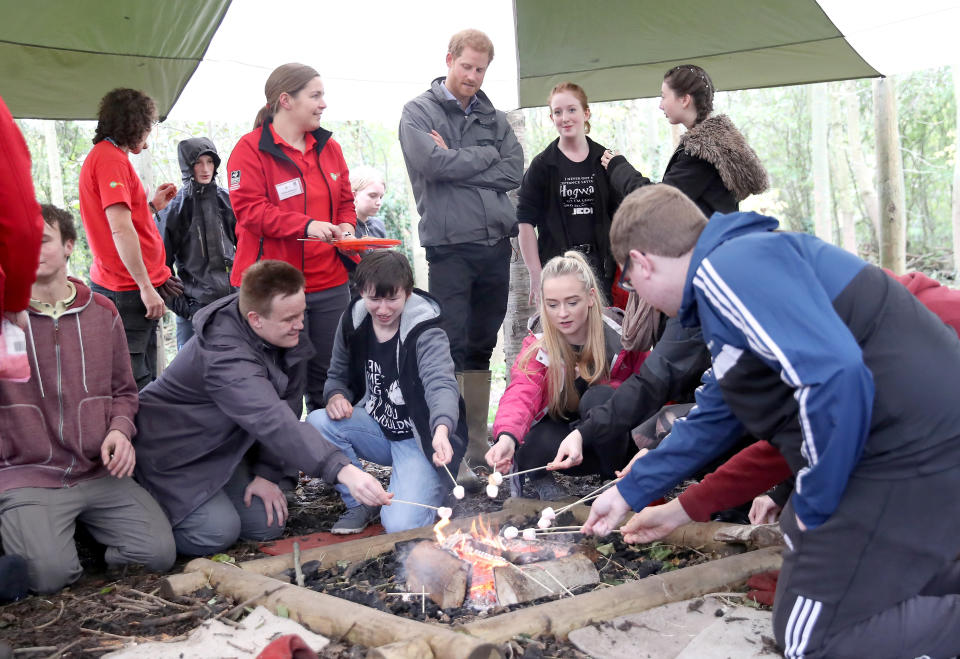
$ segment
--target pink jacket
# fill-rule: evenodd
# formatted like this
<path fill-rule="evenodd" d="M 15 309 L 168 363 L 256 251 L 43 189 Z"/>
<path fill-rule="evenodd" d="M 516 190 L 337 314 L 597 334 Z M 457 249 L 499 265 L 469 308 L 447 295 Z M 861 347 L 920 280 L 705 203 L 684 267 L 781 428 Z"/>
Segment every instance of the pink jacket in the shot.
<path fill-rule="evenodd" d="M 520 445 L 532 426 L 546 415 L 548 406 L 548 395 L 547 368 L 549 364 L 549 356 L 543 348 L 538 349 L 537 353 L 530 359 L 525 369 L 519 367 L 520 358 L 540 336 L 531 332 L 524 340 L 520 353 L 511 368 L 509 384 L 500 400 L 493 427 L 493 439 L 497 439 L 501 433 L 511 434 Z M 649 352 L 628 351 L 620 348 L 620 331 L 617 323 L 605 317 L 605 336 L 608 354 L 613 354 L 610 379 L 604 383 L 616 388 L 628 377 L 639 370 Z"/>

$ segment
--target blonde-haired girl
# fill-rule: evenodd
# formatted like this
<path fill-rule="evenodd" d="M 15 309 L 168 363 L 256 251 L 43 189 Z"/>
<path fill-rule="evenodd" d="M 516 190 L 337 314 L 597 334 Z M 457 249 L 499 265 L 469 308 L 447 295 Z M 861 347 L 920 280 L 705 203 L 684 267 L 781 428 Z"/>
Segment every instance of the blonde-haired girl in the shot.
<path fill-rule="evenodd" d="M 386 229 L 384 221 L 378 215 L 385 192 L 385 181 L 383 175 L 375 168 L 368 166 L 361 166 L 351 170 L 351 182 L 357 216 L 356 235 L 360 237 L 368 236 L 378 238 L 386 238 Z"/>
<path fill-rule="evenodd" d="M 542 269 L 540 285 L 540 315 L 531 319 L 531 334 L 525 340 L 511 371 L 510 383 L 501 398 L 493 429 L 497 442 L 486 455 L 488 465 L 507 474 L 514 463 L 520 471 L 552 462 L 570 429 L 589 409 L 606 401 L 623 380 L 640 367 L 646 354 L 620 349 L 620 321 L 605 314 L 605 301 L 592 268 L 581 253 L 572 250 L 550 260 Z M 575 475 L 598 474 L 609 478 L 628 461 L 637 448 L 625 433 L 605 442 L 587 446 L 581 463 L 567 472 Z M 564 493 L 554 485 L 551 475 L 539 472 L 530 483 L 543 499 L 554 499 Z"/>

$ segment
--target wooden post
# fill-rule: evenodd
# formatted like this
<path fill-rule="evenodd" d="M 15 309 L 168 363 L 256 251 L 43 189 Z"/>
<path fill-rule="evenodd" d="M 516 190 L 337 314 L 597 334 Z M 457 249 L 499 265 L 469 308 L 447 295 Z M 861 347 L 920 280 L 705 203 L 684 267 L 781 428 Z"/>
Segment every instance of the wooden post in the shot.
<path fill-rule="evenodd" d="M 875 129 L 877 145 L 877 172 L 880 219 L 880 265 L 900 275 L 906 272 L 906 240 L 905 197 L 894 82 L 892 78 L 881 78 L 874 81 Z"/>

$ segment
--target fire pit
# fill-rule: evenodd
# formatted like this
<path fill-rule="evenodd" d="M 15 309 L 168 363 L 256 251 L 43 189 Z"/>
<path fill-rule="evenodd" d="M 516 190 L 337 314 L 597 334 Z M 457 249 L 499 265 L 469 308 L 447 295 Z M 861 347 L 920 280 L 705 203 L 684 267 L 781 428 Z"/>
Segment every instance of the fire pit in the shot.
<path fill-rule="evenodd" d="M 417 543 L 403 559 L 408 592 L 422 592 L 443 609 L 465 605 L 477 611 L 486 611 L 494 607 L 517 604 L 552 595 L 572 594 L 572 588 L 599 583 L 600 576 L 592 561 L 586 557 L 574 543 L 556 538 L 528 540 L 503 537 L 481 517 L 472 524 L 468 532 L 456 531 L 448 535 L 444 531 L 449 525 L 449 520 L 441 520 L 434 528 L 437 542 L 425 541 Z"/>
<path fill-rule="evenodd" d="M 198 558 L 187 565 L 184 574 L 169 577 L 161 591 L 166 595 L 190 592 L 206 584 L 242 603 L 259 603 L 271 608 L 283 606 L 291 616 L 317 632 L 375 650 L 369 657 L 431 657 L 455 659 L 505 656 L 495 645 L 520 635 L 554 634 L 562 638 L 567 632 L 595 622 L 732 587 L 753 574 L 779 567 L 779 548 L 772 547 L 685 567 L 685 561 L 661 560 L 657 551 L 639 547 L 645 558 L 632 561 L 618 541 L 593 547 L 576 534 L 537 540 L 538 551 L 520 551 L 504 542 L 505 548 L 476 540 L 496 525 L 523 524 L 519 517 L 539 513 L 542 503 L 513 498 L 504 503 L 504 509 L 483 519 L 454 519 L 444 541 L 467 545 L 506 562 L 492 566 L 497 605 L 485 611 L 474 608 L 466 592 L 481 582 L 480 571 L 475 585 L 472 565 L 435 542 L 422 542 L 436 537 L 431 527 L 357 540 L 303 552 L 302 561 L 309 589 L 282 583 L 288 579 L 280 574 L 295 564 L 290 554 L 230 566 Z M 430 598 L 417 597 L 407 603 L 394 593 L 415 591 L 405 576 L 403 559 L 420 544 L 457 563 L 460 570 L 468 574 L 461 605 L 445 609 Z M 570 589 L 576 596 L 559 596 L 559 585 L 530 565 L 546 565 L 580 555 L 595 562 L 602 584 Z M 519 567 L 558 593 L 522 604 L 506 605 L 498 576 L 510 572 L 521 582 L 536 586 L 533 581 L 518 573 Z M 711 553 L 730 546 L 711 538 L 725 524 L 691 524 L 677 531 L 668 542 L 695 547 Z M 540 552 L 543 546 L 558 545 L 575 549 L 563 557 L 553 558 Z M 573 510 L 579 522 L 588 510 Z M 422 583 L 416 595 L 428 589 Z M 456 627 L 436 623 L 457 623 Z"/>

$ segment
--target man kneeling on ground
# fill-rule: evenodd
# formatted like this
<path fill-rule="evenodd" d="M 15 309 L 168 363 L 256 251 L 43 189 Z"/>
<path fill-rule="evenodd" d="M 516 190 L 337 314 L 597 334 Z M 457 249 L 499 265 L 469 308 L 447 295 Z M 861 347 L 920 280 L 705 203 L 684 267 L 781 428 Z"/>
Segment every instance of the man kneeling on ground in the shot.
<path fill-rule="evenodd" d="M 688 326 L 700 326 L 712 360 L 693 409 L 656 449 L 637 461 L 622 481 L 595 501 L 583 532 L 606 535 L 630 508 L 641 510 L 687 475 L 727 449 L 746 431 L 777 446 L 796 477 L 796 487 L 780 518 L 786 545 L 773 611 L 774 633 L 786 657 L 943 657 L 960 653 L 960 527 L 953 521 L 954 503 L 960 495 L 960 410 L 955 402 L 960 383 L 960 344 L 957 334 L 882 270 L 807 234 L 776 231 L 777 220 L 754 213 L 715 214 L 709 222 L 689 199 L 674 188 L 658 184 L 630 194 L 616 212 L 610 241 L 627 282 L 647 301 Z M 625 528 L 624 540 L 637 541 L 635 529 Z"/>
<path fill-rule="evenodd" d="M 286 497 L 280 485 L 291 487 L 300 470 L 346 487 L 359 502 L 376 507 L 391 499 L 376 479 L 350 464 L 350 460 L 308 424 L 299 421 L 306 379 L 306 363 L 315 351 L 303 332 L 305 301 L 303 273 L 284 262 L 268 260 L 253 264 L 244 274 L 239 292 L 206 306 L 193 317 L 196 340 L 188 342 L 158 380 L 142 391 L 137 423 L 141 456 L 135 476 L 156 497 L 170 519 L 179 553 L 198 556 L 224 550 L 240 538 L 262 541 L 280 537 L 287 515 Z"/>
<path fill-rule="evenodd" d="M 0 532 L 5 553 L 26 557 L 31 590 L 49 594 L 78 579 L 82 572 L 73 538 L 77 520 L 85 525 L 96 540 L 106 546 L 105 560 L 109 567 L 139 562 L 156 571 L 168 571 L 176 557 L 169 523 L 155 500 L 131 479 L 137 457 L 131 442 L 138 401 L 123 324 L 113 303 L 78 280 L 67 276 L 67 263 L 77 237 L 72 216 L 66 211 L 46 204 L 41 209 L 45 223 L 36 281 L 31 290 L 27 334 L 31 373 L 27 382 L 0 381 Z"/>

